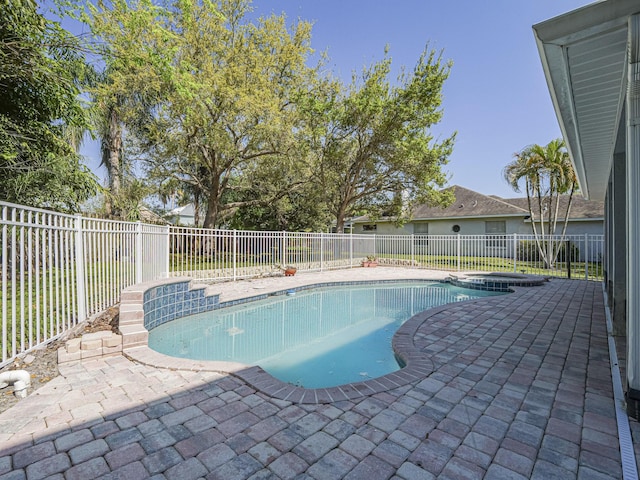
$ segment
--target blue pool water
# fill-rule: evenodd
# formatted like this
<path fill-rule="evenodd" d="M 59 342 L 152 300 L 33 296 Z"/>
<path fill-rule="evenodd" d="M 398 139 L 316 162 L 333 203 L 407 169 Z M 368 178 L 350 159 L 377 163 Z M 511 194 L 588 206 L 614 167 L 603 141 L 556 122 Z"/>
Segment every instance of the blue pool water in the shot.
<path fill-rule="evenodd" d="M 501 293 L 466 289 L 436 282 L 415 282 L 318 288 L 299 292 L 294 295 L 281 295 L 262 300 L 181 318 L 154 328 L 149 334 L 149 346 L 156 351 L 172 356 L 200 360 L 224 360 L 259 366 L 280 380 L 309 388 L 329 387 L 378 377 L 400 369 L 390 345 L 393 335 L 404 322 L 417 313 L 438 305 L 476 298 L 497 295 Z"/>

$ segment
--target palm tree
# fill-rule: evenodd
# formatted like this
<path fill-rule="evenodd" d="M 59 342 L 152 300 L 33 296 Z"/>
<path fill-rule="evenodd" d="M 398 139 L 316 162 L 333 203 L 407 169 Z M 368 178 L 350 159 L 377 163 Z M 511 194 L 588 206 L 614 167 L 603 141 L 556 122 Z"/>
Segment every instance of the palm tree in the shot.
<path fill-rule="evenodd" d="M 122 150 L 123 132 L 122 123 L 119 116 L 117 104 L 108 101 L 103 103 L 101 102 L 96 103 L 95 127 L 98 135 L 101 141 L 101 165 L 107 169 L 108 187 L 109 192 L 105 200 L 105 205 L 107 216 L 121 217 L 120 207 L 118 206 L 121 195 L 122 177 Z"/>
<path fill-rule="evenodd" d="M 520 192 L 520 182 L 524 180 L 532 228 L 537 247 L 544 262 L 546 268 L 551 268 L 555 263 L 562 245 L 562 241 L 554 241 L 552 237 L 556 232 L 560 206 L 560 195 L 569 195 L 565 211 L 561 239 L 565 237 L 573 195 L 577 188 L 577 179 L 564 143 L 562 139 L 555 139 L 545 146 L 533 145 L 526 147 L 520 152 L 514 154 L 514 161 L 508 164 L 503 171 L 504 178 L 516 192 Z M 533 209 L 532 200 L 537 203 L 537 212 Z"/>

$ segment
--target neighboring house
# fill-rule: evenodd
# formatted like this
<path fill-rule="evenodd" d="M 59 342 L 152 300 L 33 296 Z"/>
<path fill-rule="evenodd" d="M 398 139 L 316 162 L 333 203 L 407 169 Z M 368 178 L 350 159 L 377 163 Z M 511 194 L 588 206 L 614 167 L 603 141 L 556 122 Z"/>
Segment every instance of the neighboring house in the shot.
<path fill-rule="evenodd" d="M 195 222 L 194 218 L 195 214 L 194 204 L 190 203 L 183 206 L 175 208 L 168 213 L 166 217 L 169 222 L 175 225 L 190 226 L 194 226 Z"/>
<path fill-rule="evenodd" d="M 354 233 L 365 234 L 464 235 L 509 234 L 532 234 L 532 229 L 529 211 L 526 198 L 505 199 L 495 196 L 489 196 L 458 186 L 451 186 L 456 200 L 447 208 L 419 205 L 412 211 L 412 220 L 401 227 L 397 227 L 392 218 L 382 218 L 374 221 L 365 216 L 353 219 Z M 574 195 L 572 202 L 567 230 L 567 235 L 582 234 L 603 234 L 604 211 L 602 201 L 589 201 L 578 195 Z M 567 197 L 561 197 L 560 213 L 566 211 Z M 564 215 L 559 219 L 556 233 L 561 234 Z"/>
<path fill-rule="evenodd" d="M 636 0 L 608 0 L 591 4 L 534 26 L 534 31 L 553 105 L 583 193 L 590 199 L 605 201 L 605 251 L 603 256 L 607 299 L 613 325 L 613 335 L 622 338 L 625 380 L 623 384 L 628 415 L 640 419 L 640 268 L 640 2 Z"/>
<path fill-rule="evenodd" d="M 154 224 L 161 225 L 166 225 L 169 223 L 168 221 L 145 206 L 140 206 L 139 211 L 139 220 L 144 223 Z"/>

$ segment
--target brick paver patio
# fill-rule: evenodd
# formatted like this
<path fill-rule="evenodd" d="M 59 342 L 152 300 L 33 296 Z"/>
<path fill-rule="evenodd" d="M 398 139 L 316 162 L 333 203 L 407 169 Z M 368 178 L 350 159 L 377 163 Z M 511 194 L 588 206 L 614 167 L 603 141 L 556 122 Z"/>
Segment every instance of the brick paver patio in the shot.
<path fill-rule="evenodd" d="M 61 375 L 0 416 L 0 479 L 89 478 L 242 479 L 524 479 L 618 479 L 622 477 L 601 284 L 593 282 L 553 280 L 542 287 L 519 288 L 516 293 L 449 305 L 420 314 L 424 321 L 414 334 L 414 346 L 433 362 L 433 372 L 412 384 L 356 399 L 322 404 L 298 404 L 269 397 L 238 378 L 215 373 L 171 370 L 139 364 L 123 356 L 95 359 L 61 366 Z"/>

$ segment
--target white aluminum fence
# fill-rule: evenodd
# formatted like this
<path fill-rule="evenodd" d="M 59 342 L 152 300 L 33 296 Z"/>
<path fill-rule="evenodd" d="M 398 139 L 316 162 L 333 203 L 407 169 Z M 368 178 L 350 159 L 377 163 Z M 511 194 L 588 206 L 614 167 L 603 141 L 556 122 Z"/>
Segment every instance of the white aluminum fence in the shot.
<path fill-rule="evenodd" d="M 287 266 L 294 266 L 300 270 L 313 271 L 359 266 L 361 258 L 375 252 L 375 238 L 371 236 L 359 236 L 344 234 L 236 231 L 178 227 L 170 227 L 170 258 L 169 269 L 171 276 L 186 276 L 211 281 L 232 280 L 277 274 Z"/>
<path fill-rule="evenodd" d="M 209 281 L 231 280 L 276 274 L 285 266 L 292 266 L 302 271 L 318 271 L 359 266 L 368 256 L 375 256 L 380 264 L 457 271 L 493 271 L 538 274 L 545 276 L 602 280 L 602 260 L 603 235 L 579 235 L 549 238 L 545 244 L 546 250 L 559 251 L 551 261 L 544 261 L 533 235 L 358 235 L 311 233 L 235 231 L 172 227 L 170 231 L 170 275 L 191 277 Z"/>
<path fill-rule="evenodd" d="M 16 355 L 51 341 L 80 322 L 118 302 L 122 289 L 138 282 L 167 276 L 168 262 L 168 228 L 142 224 L 91 219 L 0 202 L 1 216 L 0 224 L 1 338 L 0 367 L 12 360 Z"/>
<path fill-rule="evenodd" d="M 17 355 L 52 340 L 85 319 L 119 302 L 121 290 L 135 283 L 171 276 L 188 276 L 206 281 L 224 281 L 279 274 L 284 266 L 294 266 L 303 272 L 357 267 L 369 256 L 375 256 L 382 265 L 388 265 L 456 271 L 500 271 L 595 280 L 602 280 L 603 235 L 583 235 L 552 239 L 549 243 L 561 246 L 557 259 L 550 265 L 544 265 L 533 236 L 517 235 L 438 236 L 434 235 L 359 235 L 312 233 L 233 231 L 160 226 L 87 218 L 0 202 L 0 300 L 2 324 L 0 366 L 9 362 Z"/>
<path fill-rule="evenodd" d="M 375 235 L 375 254 L 383 264 L 401 264 L 432 269 L 459 271 L 490 271 L 535 274 L 553 277 L 573 278 L 591 280 L 603 280 L 602 264 L 604 235 L 586 234 L 548 237 L 542 246 L 544 252 L 551 251 L 558 253 L 546 261 L 533 235 L 512 234 L 506 235 Z"/>

